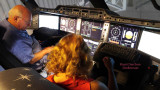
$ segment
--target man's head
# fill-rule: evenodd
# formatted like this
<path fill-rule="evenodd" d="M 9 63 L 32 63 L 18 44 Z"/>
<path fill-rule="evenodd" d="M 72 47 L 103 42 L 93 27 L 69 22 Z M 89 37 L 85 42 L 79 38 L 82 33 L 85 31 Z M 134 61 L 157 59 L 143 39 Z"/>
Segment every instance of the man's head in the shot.
<path fill-rule="evenodd" d="M 31 25 L 31 21 L 32 17 L 31 12 L 25 7 L 21 5 L 17 5 L 11 9 L 8 14 L 9 15 L 8 20 L 11 24 L 19 30 L 24 30 L 29 26 Z"/>

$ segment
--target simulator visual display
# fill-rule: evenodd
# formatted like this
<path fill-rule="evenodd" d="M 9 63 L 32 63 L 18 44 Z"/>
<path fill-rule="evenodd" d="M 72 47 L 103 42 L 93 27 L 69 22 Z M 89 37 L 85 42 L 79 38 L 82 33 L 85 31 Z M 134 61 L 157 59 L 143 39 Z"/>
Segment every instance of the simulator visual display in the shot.
<path fill-rule="evenodd" d="M 65 17 L 61 17 L 60 26 L 60 30 L 68 32 L 75 33 L 76 31 L 77 19 L 74 19 Z"/>
<path fill-rule="evenodd" d="M 103 26 L 103 23 L 101 22 L 96 22 L 90 21 L 82 20 L 81 29 L 81 35 L 84 36 L 89 37 L 93 39 L 100 40 Z"/>
<path fill-rule="evenodd" d="M 159 59 L 160 59 L 159 50 L 160 52 L 160 41 L 159 43 L 160 38 L 160 34 L 155 33 L 147 31 L 143 31 L 142 34 L 139 44 L 138 49 L 139 50 L 146 53 Z"/>
<path fill-rule="evenodd" d="M 128 47 L 135 48 L 137 44 L 138 35 L 140 30 L 140 29 L 135 27 L 124 25 L 117 25 L 111 24 L 108 37 L 108 42 L 117 44 Z"/>
<path fill-rule="evenodd" d="M 44 15 L 40 14 L 39 17 L 39 29 L 41 27 L 45 27 L 58 30 L 59 28 L 59 16 L 51 15 Z"/>

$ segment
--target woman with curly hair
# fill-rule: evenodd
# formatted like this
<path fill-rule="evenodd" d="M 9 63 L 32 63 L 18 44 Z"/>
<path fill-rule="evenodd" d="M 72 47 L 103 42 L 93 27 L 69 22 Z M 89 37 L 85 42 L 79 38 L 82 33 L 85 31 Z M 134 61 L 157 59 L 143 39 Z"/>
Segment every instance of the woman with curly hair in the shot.
<path fill-rule="evenodd" d="M 47 77 L 48 80 L 64 88 L 64 89 L 75 90 L 83 90 L 81 89 L 88 90 L 108 90 L 108 87 L 104 84 L 103 83 L 93 79 L 89 78 L 89 75 L 93 65 L 93 61 L 90 58 L 90 50 L 84 41 L 81 35 L 69 34 L 61 39 L 56 45 L 48 57 L 49 62 L 46 65 L 48 72 L 53 72 L 54 74 Z"/>

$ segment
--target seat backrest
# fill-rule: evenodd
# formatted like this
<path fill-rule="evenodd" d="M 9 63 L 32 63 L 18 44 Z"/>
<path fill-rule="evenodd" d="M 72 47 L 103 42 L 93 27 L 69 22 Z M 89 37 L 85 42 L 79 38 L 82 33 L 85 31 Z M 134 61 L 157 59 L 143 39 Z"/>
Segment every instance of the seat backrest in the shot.
<path fill-rule="evenodd" d="M 2 27 L 0 27 L 0 64 L 6 69 L 18 67 L 20 67 L 24 66 L 14 55 L 7 50 L 3 44 L 3 40 L 2 39 L 6 31 L 6 29 Z"/>
<path fill-rule="evenodd" d="M 5 32 L 6 32 L 5 28 L 1 27 L 0 28 L 0 42 L 1 42 Z"/>
<path fill-rule="evenodd" d="M 26 66 L 22 64 L 13 54 L 8 51 L 2 43 L 1 41 L 0 43 L 0 62 L 2 66 L 6 69 L 14 68 L 17 67 L 21 67 Z"/>

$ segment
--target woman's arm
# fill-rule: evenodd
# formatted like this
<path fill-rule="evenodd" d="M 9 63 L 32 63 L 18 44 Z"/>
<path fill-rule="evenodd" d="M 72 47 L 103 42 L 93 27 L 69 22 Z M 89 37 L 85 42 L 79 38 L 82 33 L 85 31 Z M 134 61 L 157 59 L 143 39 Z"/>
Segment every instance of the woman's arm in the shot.
<path fill-rule="evenodd" d="M 91 90 L 109 90 L 107 86 L 103 83 L 99 81 L 95 80 L 90 83 L 91 87 Z"/>
<path fill-rule="evenodd" d="M 113 67 L 113 66 L 110 59 L 108 58 L 110 57 L 104 57 L 103 60 L 104 64 L 108 71 L 108 86 L 109 90 L 118 90 L 118 87 L 116 79 L 114 74 Z"/>

